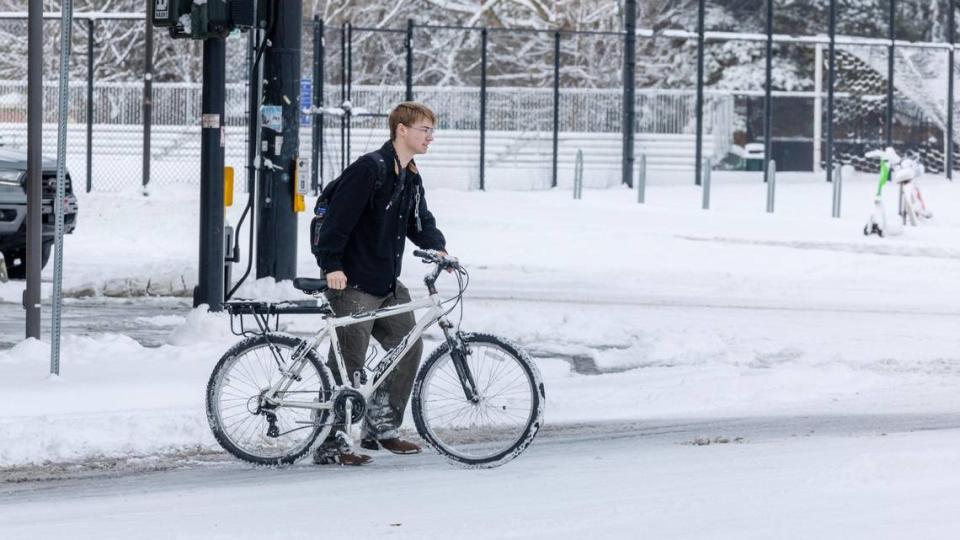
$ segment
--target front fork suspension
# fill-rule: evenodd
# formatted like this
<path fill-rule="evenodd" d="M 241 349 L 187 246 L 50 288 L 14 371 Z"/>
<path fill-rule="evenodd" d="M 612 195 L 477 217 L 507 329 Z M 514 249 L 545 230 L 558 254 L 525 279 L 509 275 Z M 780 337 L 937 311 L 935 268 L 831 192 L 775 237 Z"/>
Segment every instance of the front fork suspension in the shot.
<path fill-rule="evenodd" d="M 469 401 L 477 403 L 481 400 L 477 390 L 477 386 L 467 361 L 470 352 L 467 348 L 460 332 L 452 333 L 453 326 L 447 319 L 440 319 L 439 325 L 444 334 L 449 347 L 453 364 L 461 383 L 465 398 Z"/>

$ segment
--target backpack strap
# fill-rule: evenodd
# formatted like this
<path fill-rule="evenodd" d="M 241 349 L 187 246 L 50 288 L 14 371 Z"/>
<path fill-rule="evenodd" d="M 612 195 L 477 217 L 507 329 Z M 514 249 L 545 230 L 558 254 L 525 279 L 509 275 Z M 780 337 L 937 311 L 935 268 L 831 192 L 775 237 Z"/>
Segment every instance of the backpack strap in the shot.
<path fill-rule="evenodd" d="M 386 176 L 387 172 L 385 159 L 379 151 L 374 151 L 365 155 L 374 161 L 376 168 L 376 176 L 373 189 L 370 198 L 369 203 L 372 209 L 373 207 L 374 195 L 383 185 L 386 181 Z"/>
<path fill-rule="evenodd" d="M 370 157 L 374 160 L 377 168 L 377 175 L 374 186 L 374 192 L 380 188 L 384 184 L 386 177 L 386 165 L 385 160 L 378 150 L 367 154 Z"/>

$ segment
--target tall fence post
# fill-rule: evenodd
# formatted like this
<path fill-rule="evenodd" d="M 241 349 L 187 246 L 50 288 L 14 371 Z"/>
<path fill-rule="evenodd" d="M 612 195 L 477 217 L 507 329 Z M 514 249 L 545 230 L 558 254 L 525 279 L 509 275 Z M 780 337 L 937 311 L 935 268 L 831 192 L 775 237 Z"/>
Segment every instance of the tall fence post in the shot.
<path fill-rule="evenodd" d="M 888 57 L 887 106 L 885 124 L 885 132 L 886 146 L 892 146 L 894 106 L 894 76 L 895 54 L 896 24 L 895 26 L 896 0 L 889 0 L 889 34 Z"/>
<path fill-rule="evenodd" d="M 812 172 L 820 172 L 823 128 L 822 121 L 823 105 L 822 101 L 823 71 L 823 47 L 821 43 L 815 44 L 814 79 L 814 104 L 813 125 Z"/>
<path fill-rule="evenodd" d="M 321 182 L 320 176 L 320 161 L 321 157 L 320 150 L 322 146 L 322 131 L 323 117 L 319 110 L 323 105 L 323 58 L 324 54 L 323 43 L 323 22 L 316 14 L 313 19 L 313 68 L 312 101 L 314 113 L 312 117 L 311 134 L 312 138 L 311 153 L 311 190 L 314 195 L 318 195 Z"/>
<path fill-rule="evenodd" d="M 481 31 L 481 77 L 480 100 L 480 159 L 479 182 L 479 188 L 481 191 L 485 190 L 485 149 L 486 125 L 487 61 L 488 30 L 485 26 Z"/>
<path fill-rule="evenodd" d="M 153 26 L 148 15 L 146 22 L 145 51 L 145 65 L 143 99 L 143 155 L 142 178 L 143 194 L 148 195 L 147 189 L 150 179 L 151 141 L 152 115 L 152 106 L 153 96 L 152 92 L 153 52 Z"/>
<path fill-rule="evenodd" d="M 769 214 L 774 212 L 775 202 L 776 169 L 776 161 L 771 159 L 767 161 L 766 179 L 767 185 L 767 201 L 766 210 Z"/>
<path fill-rule="evenodd" d="M 414 21 L 408 18 L 407 25 L 405 44 L 406 61 L 405 80 L 405 101 L 413 101 L 414 97 L 413 90 L 413 43 Z"/>
<path fill-rule="evenodd" d="M 704 97 L 703 93 L 704 61 L 705 11 L 705 0 L 698 0 L 697 52 L 696 109 L 696 137 L 695 160 L 695 185 L 701 185 L 702 179 L 702 158 L 703 106 Z"/>
<path fill-rule="evenodd" d="M 345 23 L 341 25 L 341 77 L 340 102 L 341 108 L 347 100 L 347 92 L 346 88 L 347 82 L 347 25 Z M 340 159 L 341 165 L 340 170 L 341 172 L 347 167 L 347 162 L 345 150 L 346 146 L 346 115 L 340 115 Z"/>
<path fill-rule="evenodd" d="M 954 66 L 955 24 L 954 1 L 952 0 L 948 3 L 949 9 L 948 29 L 950 48 L 948 51 L 948 84 L 947 107 L 947 132 L 946 136 L 947 146 L 947 152 L 946 175 L 948 179 L 952 181 L 953 170 L 954 136 L 953 132 L 954 124 Z"/>
<path fill-rule="evenodd" d="M 772 99 L 772 65 L 773 43 L 773 0 L 766 0 L 766 37 L 765 90 L 764 125 L 764 160 L 769 164 L 772 160 L 772 110 L 773 106 Z M 764 178 L 767 182 L 769 175 L 769 170 Z"/>
<path fill-rule="evenodd" d="M 87 121 L 86 130 L 86 192 L 89 193 L 92 189 L 92 162 L 93 104 L 94 66 L 94 30 L 95 20 L 91 18 L 87 20 L 87 33 L 88 37 L 87 52 L 87 83 L 86 87 L 87 91 L 86 114 Z"/>
<path fill-rule="evenodd" d="M 561 35 L 559 31 L 554 32 L 554 76 L 553 99 L 553 145 L 552 168 L 552 178 L 551 187 L 556 188 L 558 184 L 558 157 L 559 111 L 560 65 L 560 43 Z"/>
<path fill-rule="evenodd" d="M 352 23 L 347 23 L 347 94 L 346 98 L 349 103 L 349 108 L 344 116 L 346 117 L 346 147 L 345 145 L 346 166 L 351 163 L 352 121 L 352 110 L 353 106 L 352 101 L 352 60 L 353 30 Z"/>
<path fill-rule="evenodd" d="M 624 93 L 623 102 L 623 140 L 622 163 L 622 183 L 633 188 L 634 147 L 636 124 L 635 72 L 636 64 L 636 0 L 625 0 L 624 27 L 625 32 L 624 53 L 623 76 Z"/>
<path fill-rule="evenodd" d="M 828 182 L 832 180 L 831 175 L 833 169 L 834 129 L 834 92 L 836 69 L 835 41 L 836 33 L 836 0 L 830 0 L 829 7 L 829 45 L 827 107 L 828 111 L 827 124 L 826 165 L 826 173 Z"/>

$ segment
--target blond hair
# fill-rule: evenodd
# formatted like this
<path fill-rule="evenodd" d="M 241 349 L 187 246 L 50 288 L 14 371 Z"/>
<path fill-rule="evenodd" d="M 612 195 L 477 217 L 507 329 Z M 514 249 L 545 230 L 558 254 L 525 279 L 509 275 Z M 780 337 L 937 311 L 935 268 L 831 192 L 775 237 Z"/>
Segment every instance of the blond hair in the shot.
<path fill-rule="evenodd" d="M 395 141 L 397 128 L 401 123 L 409 127 L 419 120 L 426 119 L 430 121 L 435 125 L 437 121 L 435 113 L 427 106 L 422 103 L 413 101 L 407 101 L 399 104 L 390 112 L 388 121 L 390 130 L 390 139 Z"/>

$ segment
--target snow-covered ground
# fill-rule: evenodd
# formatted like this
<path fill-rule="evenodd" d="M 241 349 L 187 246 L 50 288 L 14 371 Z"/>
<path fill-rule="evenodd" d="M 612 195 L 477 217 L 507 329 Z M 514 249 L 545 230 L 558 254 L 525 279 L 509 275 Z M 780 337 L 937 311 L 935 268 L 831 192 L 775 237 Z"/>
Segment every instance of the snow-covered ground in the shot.
<path fill-rule="evenodd" d="M 541 438 L 524 456 L 499 469 L 479 471 L 452 468 L 434 456 L 377 456 L 373 465 L 351 470 L 303 465 L 282 469 L 260 469 L 229 463 L 197 463 L 180 470 L 130 477 L 0 486 L 0 531 L 6 539 L 68 538 L 95 539 L 314 539 L 329 531 L 352 538 L 455 539 L 779 539 L 954 539 L 960 524 L 956 511 L 957 417 L 950 431 L 897 432 L 907 425 L 889 418 L 854 418 L 831 425 L 797 419 L 697 422 L 647 422 L 642 425 L 600 426 L 597 433 Z M 694 444 L 697 435 L 727 435 L 730 444 Z M 732 442 L 737 434 L 749 434 L 745 441 Z"/>
<path fill-rule="evenodd" d="M 872 206 L 873 176 L 848 175 L 843 194 L 843 219 L 830 219 L 832 187 L 820 175 L 780 174 L 775 214 L 766 214 L 766 188 L 757 174 L 714 173 L 710 211 L 702 211 L 700 190 L 693 186 L 651 184 L 643 206 L 628 189 L 589 190 L 576 202 L 569 191 L 479 193 L 428 189 L 427 200 L 448 240 L 448 248 L 471 269 L 463 328 L 507 335 L 531 350 L 547 384 L 547 425 L 687 419 L 720 422 L 726 418 L 853 418 L 880 415 L 895 433 L 899 414 L 933 418 L 960 412 L 960 279 L 960 185 L 930 177 L 921 185 L 936 220 L 883 239 L 861 235 Z M 522 457 L 497 472 L 473 473 L 438 469 L 440 458 L 412 462 L 413 472 L 428 468 L 412 490 L 439 504 L 436 514 L 452 516 L 460 508 L 443 495 L 445 482 L 477 488 L 471 497 L 488 500 L 518 485 L 501 506 L 486 502 L 466 523 L 505 515 L 504 524 L 546 492 L 565 489 L 583 494 L 587 504 L 538 508 L 555 527 L 509 530 L 499 525 L 476 534 L 463 529 L 383 528 L 366 521 L 356 532 L 401 537 L 577 537 L 595 531 L 602 537 L 634 537 L 648 527 L 654 537 L 702 536 L 714 538 L 825 537 L 949 537 L 957 522 L 940 511 L 960 501 L 948 487 L 960 481 L 954 453 L 958 431 L 923 433 L 910 428 L 884 439 L 868 437 L 885 431 L 883 420 L 813 440 L 759 436 L 745 428 L 741 444 L 711 446 L 699 453 L 687 446 L 595 442 L 571 461 L 545 441 L 542 459 Z M 65 336 L 60 378 L 48 378 L 49 345 L 25 340 L 0 355 L 0 467 L 216 450 L 203 410 L 205 380 L 222 352 L 235 341 L 225 315 L 194 311 L 143 319 L 142 324 L 172 328 L 162 347 L 146 347 L 122 334 L 99 333 Z M 163 187 L 145 198 L 137 192 L 81 195 L 78 231 L 65 242 L 65 288 L 73 297 L 183 293 L 196 282 L 198 204 L 196 188 Z M 320 497 L 324 477 L 318 472 L 300 481 L 287 474 L 266 488 L 272 494 L 296 485 L 311 497 Z M 0 520 L 17 538 L 39 530 L 31 524 L 45 504 L 25 502 L 19 521 Z M 277 298 L 299 294 L 288 285 L 261 281 L 244 287 L 240 295 Z M 307 245 L 307 220 L 301 218 L 299 275 L 318 274 Z M 418 474 L 402 468 L 376 478 L 398 494 Z M 407 254 L 402 280 L 417 292 L 425 268 Z M 399 515 L 427 521 L 434 511 L 384 503 Z M 167 504 L 169 496 L 147 497 L 125 506 L 132 524 L 141 505 Z M 239 516 L 256 507 L 259 494 L 219 500 L 237 502 Z M 23 284 L 0 285 L 2 300 L 19 303 Z M 63 523 L 76 525 L 89 508 L 80 503 L 70 505 Z M 888 505 L 899 505 L 897 527 L 882 529 Z M 289 319 L 288 331 L 308 332 L 317 320 Z M 200 510 L 184 523 L 186 536 L 210 537 L 188 527 L 204 518 Z M 240 518 L 215 533 L 250 533 Z M 176 526 L 150 529 L 154 538 L 176 536 Z M 205 488 L 191 494 L 187 506 L 216 494 Z M 666 526 L 700 510 L 702 520 Z M 79 528 L 76 537 L 99 537 L 94 529 Z M 228 212 L 234 224 L 242 210 L 238 204 Z M 333 482 L 350 493 L 340 471 Z M 929 520 L 908 519 L 926 509 Z M 348 526 L 339 517 L 329 517 L 331 525 Z M 573 515 L 591 516 L 577 527 Z M 705 436 L 738 434 L 706 430 Z"/>

